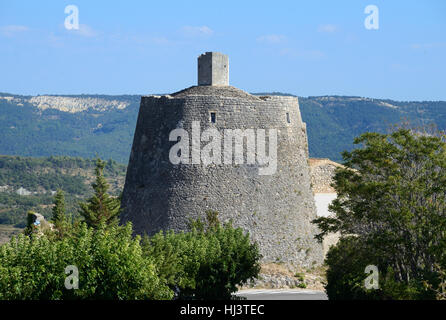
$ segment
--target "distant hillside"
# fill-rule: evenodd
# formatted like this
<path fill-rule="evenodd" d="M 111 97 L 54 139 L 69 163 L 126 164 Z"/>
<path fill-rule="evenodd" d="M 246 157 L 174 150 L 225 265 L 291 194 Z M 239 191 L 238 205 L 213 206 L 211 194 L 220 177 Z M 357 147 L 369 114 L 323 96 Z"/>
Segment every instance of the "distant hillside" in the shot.
<path fill-rule="evenodd" d="M 62 189 L 66 195 L 67 211 L 76 215 L 78 207 L 78 202 L 91 196 L 92 192 L 91 183 L 94 179 L 95 160 L 67 157 L 58 157 L 36 158 L 12 156 L 0 156 L 0 224 L 8 224 L 23 227 L 25 223 L 26 211 L 32 210 L 42 214 L 47 217 L 51 217 L 51 209 L 55 190 Z M 125 177 L 126 167 L 110 159 L 106 164 L 104 173 L 110 184 L 110 192 L 117 196 L 122 190 Z"/>
<path fill-rule="evenodd" d="M 299 97 L 299 101 L 302 117 L 307 126 L 310 156 L 316 158 L 329 158 L 338 162 L 342 160 L 341 152 L 345 150 L 351 150 L 353 146 L 353 139 L 364 132 L 387 132 L 392 125 L 408 121 L 414 126 L 434 124 L 441 130 L 446 130 L 446 101 L 403 102 L 384 99 L 377 99 L 343 96 L 322 96 L 320 97 Z M 290 95 L 290 94 L 275 92 L 276 95 Z M 256 93 L 256 95 L 264 95 L 269 93 Z"/>
<path fill-rule="evenodd" d="M 139 108 L 140 96 L 49 96 L 29 97 L 0 94 L 0 154 L 28 156 L 37 156 L 66 155 L 87 158 L 92 158 L 97 154 L 102 158 L 107 159 L 111 158 L 121 163 L 127 163 L 137 115 Z"/>
<path fill-rule="evenodd" d="M 409 121 L 414 126 L 421 126 L 435 124 L 439 130 L 446 130 L 446 102 L 442 101 L 434 102 L 401 102 L 389 100 L 372 99 L 356 97 L 344 97 L 329 96 L 325 97 L 316 97 L 300 98 L 300 103 L 303 120 L 307 123 L 310 153 L 311 157 L 326 157 L 336 161 L 341 161 L 340 151 L 353 149 L 352 141 L 355 137 L 365 132 L 387 132 L 393 124 Z"/>
<path fill-rule="evenodd" d="M 31 156 L 65 155 L 88 158 L 92 158 L 97 154 L 103 158 L 111 158 L 121 163 L 127 164 L 139 108 L 140 96 L 132 95 L 112 96 L 100 95 L 42 96 L 35 97 L 6 94 L 0 94 L 0 154 Z M 321 97 L 300 97 L 300 106 L 303 120 L 307 123 L 310 157 L 328 158 L 340 162 L 342 151 L 351 149 L 353 138 L 366 131 L 377 131 L 384 132 L 392 125 L 406 119 L 416 125 L 434 123 L 441 129 L 446 129 L 446 102 L 402 102 L 387 100 L 340 96 L 325 96 Z M 273 93 L 279 95 L 289 95 L 285 93 Z M 272 93 L 261 93 L 263 95 Z"/>

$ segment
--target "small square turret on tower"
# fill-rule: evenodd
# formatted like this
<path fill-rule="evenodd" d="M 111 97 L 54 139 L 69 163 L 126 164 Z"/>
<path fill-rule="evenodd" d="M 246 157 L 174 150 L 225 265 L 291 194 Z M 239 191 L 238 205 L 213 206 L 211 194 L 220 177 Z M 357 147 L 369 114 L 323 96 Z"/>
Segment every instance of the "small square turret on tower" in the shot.
<path fill-rule="evenodd" d="M 204 85 L 219 86 L 229 86 L 229 59 L 227 55 L 217 52 L 207 52 L 198 57 L 198 85 L 200 86 Z"/>

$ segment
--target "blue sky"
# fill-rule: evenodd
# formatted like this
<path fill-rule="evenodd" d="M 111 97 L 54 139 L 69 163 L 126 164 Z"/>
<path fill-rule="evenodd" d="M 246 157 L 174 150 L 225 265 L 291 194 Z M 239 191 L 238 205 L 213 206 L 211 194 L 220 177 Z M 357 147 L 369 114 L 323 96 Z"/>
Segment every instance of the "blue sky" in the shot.
<path fill-rule="evenodd" d="M 303 96 L 326 95 L 350 95 L 401 100 L 446 100 L 446 1 L 377 1 L 373 0 L 329 1 L 111 1 L 42 1 L 0 0 L 0 91 L 21 94 L 133 94 L 170 93 L 197 83 L 196 60 L 199 54 L 208 51 L 220 51 L 230 56 L 230 84 L 250 92 L 281 91 Z M 79 30 L 67 30 L 63 24 L 68 15 L 64 12 L 66 5 L 76 5 L 79 10 Z M 368 15 L 363 10 L 371 4 L 379 8 L 379 30 L 367 30 L 363 22 Z"/>

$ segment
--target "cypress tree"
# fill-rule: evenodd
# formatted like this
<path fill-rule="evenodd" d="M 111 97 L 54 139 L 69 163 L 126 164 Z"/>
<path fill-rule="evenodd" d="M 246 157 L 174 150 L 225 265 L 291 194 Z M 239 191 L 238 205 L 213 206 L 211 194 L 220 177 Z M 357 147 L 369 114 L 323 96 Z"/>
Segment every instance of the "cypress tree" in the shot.
<path fill-rule="evenodd" d="M 96 229 L 118 224 L 118 217 L 121 210 L 119 197 L 113 197 L 108 194 L 109 185 L 103 175 L 103 171 L 105 166 L 105 162 L 98 158 L 96 162 L 96 166 L 95 171 L 96 179 L 92 186 L 94 190 L 94 195 L 85 202 L 80 204 L 80 214 L 84 219 L 87 225 Z"/>
<path fill-rule="evenodd" d="M 57 228 L 62 225 L 65 221 L 66 220 L 65 203 L 65 199 L 63 190 L 58 189 L 54 199 L 54 206 L 52 210 L 52 220 Z"/>

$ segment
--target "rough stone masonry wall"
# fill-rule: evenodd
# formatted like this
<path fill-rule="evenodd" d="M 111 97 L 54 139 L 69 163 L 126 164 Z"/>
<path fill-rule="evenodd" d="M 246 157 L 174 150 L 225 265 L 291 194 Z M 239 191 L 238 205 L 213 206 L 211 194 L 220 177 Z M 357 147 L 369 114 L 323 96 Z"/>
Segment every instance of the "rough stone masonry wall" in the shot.
<path fill-rule="evenodd" d="M 336 168 L 343 167 L 341 164 L 332 161 L 328 159 L 312 158 L 309 161 L 309 165 L 311 176 L 311 183 L 314 193 L 335 193 L 335 191 L 331 185 Z"/>
<path fill-rule="evenodd" d="M 151 96 L 142 98 L 124 189 L 122 222 L 133 221 L 135 232 L 153 234 L 162 229 L 186 230 L 190 219 L 204 217 L 207 210 L 218 211 L 221 222 L 233 221 L 234 225 L 250 232 L 252 238 L 259 243 L 264 262 L 282 262 L 307 267 L 320 264 L 323 258 L 322 246 L 314 240 L 315 228 L 310 222 L 316 215 L 307 161 L 308 153 L 306 130 L 301 118 L 297 99 L 289 97 L 255 97 L 233 87 L 206 87 L 193 87 L 170 96 Z M 278 129 L 278 163 L 276 174 L 263 176 L 258 174 L 258 165 L 204 165 L 171 164 L 168 157 L 171 146 L 177 142 L 168 142 L 169 131 L 181 127 L 191 133 L 191 121 L 201 121 L 201 132 L 208 127 L 214 127 L 222 133 L 224 129 L 271 128 Z M 211 123 L 208 116 L 211 111 L 217 113 L 217 123 Z M 286 112 L 290 114 L 291 123 L 287 123 Z"/>

